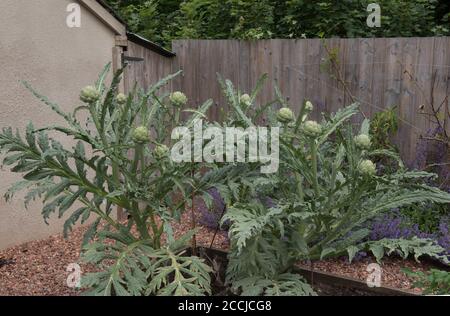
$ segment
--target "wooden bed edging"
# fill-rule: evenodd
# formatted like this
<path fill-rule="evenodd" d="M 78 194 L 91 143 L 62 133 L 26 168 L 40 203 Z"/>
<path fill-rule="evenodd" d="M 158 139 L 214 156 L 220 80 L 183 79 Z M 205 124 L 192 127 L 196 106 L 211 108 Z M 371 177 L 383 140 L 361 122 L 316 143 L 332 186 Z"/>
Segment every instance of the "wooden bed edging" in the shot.
<path fill-rule="evenodd" d="M 298 265 L 293 268 L 293 271 L 301 275 L 309 282 L 311 282 L 311 276 L 313 273 L 314 283 L 321 283 L 332 286 L 339 286 L 350 287 L 370 292 L 377 294 L 381 296 L 422 296 L 413 292 L 386 286 L 374 287 L 370 287 L 364 282 L 360 280 L 353 278 L 320 271 L 316 270 L 312 270 L 308 267 L 302 265 Z M 199 247 L 205 250 L 211 251 L 226 256 L 229 252 L 217 248 Z"/>
<path fill-rule="evenodd" d="M 359 289 L 377 294 L 381 296 L 421 296 L 418 294 L 408 291 L 387 286 L 374 287 L 370 287 L 364 282 L 360 280 L 353 278 L 316 270 L 311 270 L 310 268 L 303 266 L 296 266 L 293 270 L 298 273 L 302 275 L 308 282 L 311 282 L 311 275 L 313 272 L 314 283 L 323 283 L 329 285 L 333 285 L 356 288 Z"/>

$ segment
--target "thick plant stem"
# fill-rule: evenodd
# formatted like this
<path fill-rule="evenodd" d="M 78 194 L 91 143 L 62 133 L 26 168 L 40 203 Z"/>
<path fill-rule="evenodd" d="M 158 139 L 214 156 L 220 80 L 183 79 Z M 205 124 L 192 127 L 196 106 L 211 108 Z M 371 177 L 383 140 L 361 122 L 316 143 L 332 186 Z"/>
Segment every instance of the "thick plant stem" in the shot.
<path fill-rule="evenodd" d="M 150 224 L 152 229 L 153 235 L 153 242 L 155 249 L 159 249 L 161 246 L 160 238 L 163 231 L 162 229 L 158 228 L 158 226 L 155 219 L 154 210 L 149 207 L 148 206 L 146 210 L 149 214 Z"/>
<path fill-rule="evenodd" d="M 302 176 L 298 173 L 295 173 L 295 176 L 297 184 L 297 191 L 299 195 L 300 201 L 302 201 L 303 203 L 304 199 L 303 184 Z"/>
<path fill-rule="evenodd" d="M 212 249 L 216 237 L 218 232 L 219 232 L 221 224 L 221 221 L 226 211 L 226 205 L 223 209 L 217 225 L 212 239 L 210 244 L 209 248 Z"/>
<path fill-rule="evenodd" d="M 113 189 L 116 189 L 120 187 L 120 172 L 118 166 L 116 162 L 112 162 L 112 173 L 113 181 L 116 187 L 116 188 Z M 122 207 L 118 206 L 117 209 L 117 216 L 118 220 L 125 220 L 124 215 L 124 211 Z"/>
<path fill-rule="evenodd" d="M 100 217 L 113 227 L 117 229 L 119 229 L 119 225 L 109 216 L 99 208 L 94 205 L 94 207 L 88 200 L 84 198 L 80 198 L 79 201 L 91 209 L 91 211 L 98 215 Z"/>
<path fill-rule="evenodd" d="M 144 178 L 145 160 L 144 149 L 143 145 L 141 145 L 137 148 L 138 150 L 138 158 L 140 162 L 140 173 L 141 179 L 139 179 L 143 182 L 145 180 Z"/>
<path fill-rule="evenodd" d="M 175 124 L 178 125 L 180 120 L 180 110 L 181 109 L 177 108 L 175 110 Z"/>
<path fill-rule="evenodd" d="M 141 217 L 141 213 L 137 202 L 133 202 L 132 209 L 128 210 L 136 223 L 137 228 L 142 238 L 149 239 L 150 237 L 145 220 Z M 141 164 L 141 174 L 143 171 L 144 166 L 143 157 L 143 144 L 136 144 L 133 163 L 130 171 L 134 174 L 138 172 L 139 161 Z"/>
<path fill-rule="evenodd" d="M 196 228 L 196 222 L 195 209 L 194 202 L 195 194 L 195 190 L 192 190 L 191 197 L 191 227 L 194 231 Z M 197 246 L 196 235 L 195 233 L 192 237 L 192 242 L 191 240 L 192 248 L 192 253 L 195 257 L 197 254 Z M 192 169 L 191 171 L 191 175 L 193 178 L 194 173 Z"/>
<path fill-rule="evenodd" d="M 131 171 L 132 174 L 136 174 L 138 168 L 139 160 L 139 147 L 143 146 L 140 144 L 136 144 L 134 151 L 134 157 L 130 172 Z"/>
<path fill-rule="evenodd" d="M 316 142 L 314 138 L 312 141 L 311 139 L 311 156 L 312 162 L 313 182 L 313 189 L 316 197 L 320 196 L 319 195 L 319 186 L 318 181 L 317 164 L 318 166 L 317 157 L 317 153 L 318 147 Z"/>
<path fill-rule="evenodd" d="M 139 207 L 137 202 L 133 202 L 133 206 L 130 212 L 133 218 L 136 223 L 137 228 L 141 237 L 145 239 L 149 239 L 151 238 L 147 228 L 147 226 L 145 222 L 142 218 L 140 214 Z"/>

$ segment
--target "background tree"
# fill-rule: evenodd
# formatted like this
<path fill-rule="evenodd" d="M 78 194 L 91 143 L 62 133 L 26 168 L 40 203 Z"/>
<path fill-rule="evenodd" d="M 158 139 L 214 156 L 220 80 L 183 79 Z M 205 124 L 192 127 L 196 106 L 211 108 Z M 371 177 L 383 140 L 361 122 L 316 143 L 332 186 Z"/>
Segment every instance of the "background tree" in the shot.
<path fill-rule="evenodd" d="M 366 24 L 368 13 L 366 9 L 371 0 L 324 0 L 319 2 L 306 0 L 290 0 L 286 1 L 268 0 L 135 0 L 128 1 L 120 0 L 104 0 L 127 21 L 131 30 L 140 34 L 162 45 L 169 46 L 172 39 L 184 38 L 219 39 L 235 38 L 240 39 L 323 37 L 384 37 L 437 36 L 450 34 L 449 20 L 450 6 L 445 0 L 381 0 L 377 2 L 381 7 L 381 28 L 369 28 Z"/>

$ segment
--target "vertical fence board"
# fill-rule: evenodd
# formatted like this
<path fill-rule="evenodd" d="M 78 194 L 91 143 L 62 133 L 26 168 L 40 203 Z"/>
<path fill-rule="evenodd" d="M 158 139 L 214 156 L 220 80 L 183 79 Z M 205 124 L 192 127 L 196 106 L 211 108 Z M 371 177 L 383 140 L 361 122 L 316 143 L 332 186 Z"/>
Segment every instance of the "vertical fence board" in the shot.
<path fill-rule="evenodd" d="M 431 104 L 433 102 L 433 92 L 434 78 L 433 73 L 434 65 L 434 38 L 419 38 L 418 41 L 416 56 L 416 63 L 414 66 L 415 74 L 413 81 L 415 84 L 415 90 L 418 91 L 415 105 L 411 118 L 411 122 L 414 124 L 415 128 L 411 146 L 411 150 L 415 153 L 418 136 L 430 127 L 429 120 L 425 114 L 420 110 L 423 105 L 424 111 L 430 113 L 431 111 Z"/>
<path fill-rule="evenodd" d="M 250 49 L 251 43 L 248 41 L 239 41 L 238 43 L 239 65 L 236 71 L 238 72 L 239 82 L 238 86 L 240 91 L 250 94 L 250 88 L 251 68 Z"/>
<path fill-rule="evenodd" d="M 448 76 L 450 75 L 449 68 L 450 70 L 450 63 L 449 59 L 450 49 L 448 42 L 445 38 L 435 38 L 434 43 L 433 55 L 432 76 L 433 80 L 432 85 L 432 92 L 431 99 L 435 106 L 436 111 L 440 108 L 440 112 L 442 116 L 446 117 L 446 112 L 448 108 L 448 97 L 449 93 L 447 89 L 449 84 Z M 430 106 L 431 105 L 427 105 L 425 111 L 431 112 Z M 447 124 L 446 128 L 449 133 L 448 124 Z M 427 125 L 427 129 L 431 127 L 430 125 Z"/>
<path fill-rule="evenodd" d="M 386 71 L 389 66 L 385 63 L 386 55 L 386 39 L 382 38 L 374 39 L 374 56 L 372 70 L 372 98 L 371 103 L 373 107 L 371 112 L 374 113 L 382 110 L 385 108 L 384 99 L 384 92 L 386 88 L 385 83 Z"/>
<path fill-rule="evenodd" d="M 306 98 L 312 101 L 315 105 L 315 110 L 313 115 L 316 119 L 320 116 L 318 114 L 323 110 L 324 106 L 322 101 L 322 97 L 319 78 L 320 70 L 320 47 L 321 43 L 320 40 L 314 39 L 307 39 L 306 58 L 305 72 L 306 80 Z"/>
<path fill-rule="evenodd" d="M 450 104 L 450 43 L 447 42 L 445 46 L 446 46 L 446 52 L 447 60 L 443 67 L 447 67 L 446 87 L 447 86 L 446 94 L 446 98 L 444 100 L 443 106 L 445 109 L 444 113 L 446 122 L 446 129 L 449 136 L 450 134 L 449 118 Z"/>
<path fill-rule="evenodd" d="M 345 39 L 347 40 L 343 40 L 345 43 L 345 49 L 343 53 L 343 59 L 342 63 L 346 65 L 345 66 L 343 75 L 343 79 L 347 88 L 344 87 L 344 104 L 347 105 L 353 103 L 356 99 L 355 92 L 358 88 L 359 76 L 359 63 L 357 62 L 359 58 L 360 50 L 359 40 Z M 364 110 L 361 108 L 362 112 Z"/>
<path fill-rule="evenodd" d="M 414 138 L 413 134 L 415 131 L 414 112 L 416 109 L 416 103 L 418 91 L 416 91 L 416 87 L 410 76 L 416 76 L 414 64 L 415 66 L 417 58 L 417 44 L 418 44 L 416 39 L 407 38 L 403 40 L 403 54 L 401 63 L 402 65 L 402 86 L 399 110 L 399 117 L 401 121 L 398 134 L 400 151 L 405 154 L 405 157 L 408 157 L 409 163 L 412 159 L 412 147 L 416 145 L 413 142 Z"/>
<path fill-rule="evenodd" d="M 358 61 L 359 65 L 359 75 L 357 89 L 355 93 L 356 98 L 361 102 L 362 108 L 365 115 L 370 117 L 371 113 L 376 112 L 373 110 L 372 99 L 372 84 L 373 72 L 374 50 L 374 39 L 360 39 L 359 42 L 360 48 L 360 52 Z"/>
<path fill-rule="evenodd" d="M 320 111 L 323 112 L 333 112 L 333 96 L 335 92 L 335 79 L 332 77 L 335 76 L 334 69 L 330 65 L 331 60 L 329 58 L 327 52 L 328 51 L 332 53 L 336 52 L 338 54 L 339 47 L 336 47 L 337 39 L 329 39 L 320 43 L 319 54 L 320 57 L 319 62 L 319 72 L 317 76 L 319 84 L 319 88 L 322 93 L 320 93 L 320 104 L 321 102 Z"/>

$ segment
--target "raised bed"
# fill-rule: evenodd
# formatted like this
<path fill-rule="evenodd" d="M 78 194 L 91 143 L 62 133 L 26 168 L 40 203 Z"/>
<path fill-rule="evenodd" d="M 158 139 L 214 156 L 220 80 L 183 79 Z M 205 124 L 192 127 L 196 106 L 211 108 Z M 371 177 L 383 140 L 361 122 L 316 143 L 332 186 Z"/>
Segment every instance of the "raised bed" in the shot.
<path fill-rule="evenodd" d="M 302 275 L 313 287 L 320 296 L 419 296 L 419 294 L 386 286 L 374 287 L 369 287 L 365 282 L 352 278 L 314 270 L 304 266 L 297 266 L 293 270 Z M 213 279 L 215 295 L 228 295 L 231 293 L 224 284 L 224 280 L 227 261 L 227 252 L 219 249 L 200 247 L 197 254 L 205 259 L 212 265 L 216 272 Z"/>
<path fill-rule="evenodd" d="M 297 266 L 294 270 L 305 278 L 321 295 L 339 295 L 335 292 L 340 289 L 341 295 L 353 295 L 382 296 L 419 296 L 419 294 L 387 286 L 374 287 L 370 287 L 363 281 L 353 278 L 342 276 L 320 271 L 314 270 L 304 266 Z"/>

